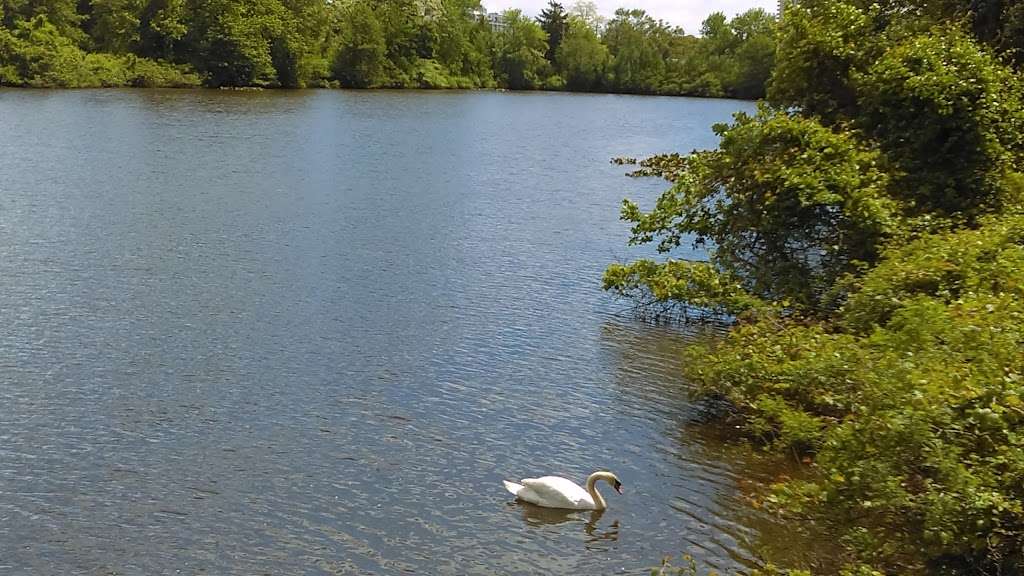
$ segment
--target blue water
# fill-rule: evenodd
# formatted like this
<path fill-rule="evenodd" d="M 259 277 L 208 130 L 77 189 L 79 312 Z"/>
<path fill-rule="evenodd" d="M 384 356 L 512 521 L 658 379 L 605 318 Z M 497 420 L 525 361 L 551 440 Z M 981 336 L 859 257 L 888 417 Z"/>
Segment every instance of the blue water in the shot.
<path fill-rule="evenodd" d="M 609 158 L 715 146 L 709 126 L 753 105 L 735 101 L 597 95 L 325 91 L 321 92 L 134 91 L 0 91 L 0 551 L 0 572 L 44 574 L 641 574 L 666 554 L 688 552 L 720 570 L 741 567 L 753 557 L 761 519 L 738 497 L 738 483 L 757 473 L 684 425 L 694 412 L 678 373 L 681 333 L 636 321 L 599 287 L 605 265 L 650 252 L 626 247 L 628 226 L 618 220 L 619 203 L 628 195 L 650 206 L 665 182 L 627 179 Z M 551 513 L 514 504 L 499 481 L 555 473 L 580 480 L 599 467 L 615 471 L 626 486 L 624 497 L 605 490 L 611 508 L 603 515 Z"/>

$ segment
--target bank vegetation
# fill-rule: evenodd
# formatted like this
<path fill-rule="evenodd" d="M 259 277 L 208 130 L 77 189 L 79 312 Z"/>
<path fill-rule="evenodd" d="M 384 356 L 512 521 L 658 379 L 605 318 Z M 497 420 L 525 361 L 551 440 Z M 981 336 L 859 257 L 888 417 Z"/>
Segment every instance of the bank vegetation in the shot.
<path fill-rule="evenodd" d="M 806 0 L 787 8 L 781 19 L 768 100 L 758 111 L 717 127 L 719 149 L 650 160 L 640 173 L 663 175 L 674 183 L 648 210 L 627 200 L 621 215 L 632 224 L 632 243 L 655 243 L 665 257 L 609 266 L 604 287 L 675 313 L 686 308 L 709 312 L 734 323 L 726 337 L 693 345 L 686 354 L 685 376 L 700 395 L 729 401 L 727 414 L 752 442 L 784 457 L 807 463 L 807 475 L 780 481 L 759 502 L 789 521 L 836 534 L 847 574 L 1020 574 L 1024 560 L 1024 175 L 1024 88 L 1019 70 L 1024 59 L 1024 3 Z M 705 247 L 707 261 L 673 258 L 676 247 Z"/>

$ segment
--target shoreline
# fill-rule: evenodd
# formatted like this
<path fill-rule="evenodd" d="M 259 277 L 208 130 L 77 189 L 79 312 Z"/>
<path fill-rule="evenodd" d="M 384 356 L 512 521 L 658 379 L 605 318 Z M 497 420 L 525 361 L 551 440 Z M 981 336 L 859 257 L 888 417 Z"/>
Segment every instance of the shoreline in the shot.
<path fill-rule="evenodd" d="M 112 86 L 65 87 L 59 86 L 22 86 L 0 85 L 0 91 L 52 91 L 121 90 L 166 90 L 185 91 L 189 90 L 235 92 L 299 92 L 326 91 L 379 93 L 383 92 L 434 92 L 438 93 L 461 92 L 485 92 L 519 94 L 529 94 L 534 93 L 601 96 L 603 95 L 697 99 L 708 100 L 732 100 L 746 102 L 760 102 L 763 98 L 752 99 L 729 96 L 715 96 L 683 94 L 669 94 L 634 92 L 554 90 L 550 89 L 471 88 L 404 87 L 382 87 L 364 88 L 315 86 L 311 87 L 300 87 L 223 86 L 217 87 L 200 85 L 196 86 L 132 86 L 128 85 Z"/>

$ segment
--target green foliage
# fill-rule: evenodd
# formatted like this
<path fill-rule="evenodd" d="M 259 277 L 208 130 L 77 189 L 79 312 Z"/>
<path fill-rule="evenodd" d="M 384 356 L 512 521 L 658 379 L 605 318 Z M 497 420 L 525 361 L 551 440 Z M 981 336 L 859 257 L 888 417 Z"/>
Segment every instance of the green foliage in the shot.
<path fill-rule="evenodd" d="M 865 132 L 876 139 L 902 174 L 899 188 L 906 191 L 904 199 L 914 204 L 914 211 L 945 216 L 957 213 L 973 216 L 1002 208 L 1001 193 L 1003 175 L 1024 158 L 1024 84 L 972 41 L 953 29 L 937 29 L 927 34 L 916 35 L 894 45 L 864 72 L 852 75 L 861 111 L 855 119 Z"/>
<path fill-rule="evenodd" d="M 84 19 L 83 15 L 79 14 L 76 0 L 0 0 L 0 12 L 2 27 L 12 31 L 17 29 L 19 23 L 26 23 L 41 17 L 56 30 L 57 35 L 67 38 L 76 45 L 82 44 L 86 39 L 81 27 Z"/>
<path fill-rule="evenodd" d="M 126 53 L 140 41 L 139 35 L 141 6 L 137 0 L 92 0 L 90 4 L 91 12 L 86 24 L 86 28 L 93 42 L 94 48 L 102 52 L 121 54 Z"/>
<path fill-rule="evenodd" d="M 765 89 L 774 67 L 775 51 L 775 19 L 762 9 L 753 9 L 736 16 L 730 23 L 733 41 L 732 45 L 722 52 L 719 60 L 723 58 L 735 61 L 735 71 L 733 76 L 725 79 L 730 95 L 741 98 L 762 98 L 765 94 Z"/>
<path fill-rule="evenodd" d="M 855 114 L 856 98 L 851 77 L 852 71 L 865 66 L 875 50 L 871 19 L 865 12 L 850 4 L 841 2 L 817 1 L 795 3 L 788 7 L 779 26 L 779 38 L 775 60 L 776 64 L 771 81 L 768 96 L 774 104 L 797 107 L 807 115 L 819 117 L 829 124 Z"/>
<path fill-rule="evenodd" d="M 841 276 L 856 269 L 857 264 L 875 260 L 879 245 L 892 227 L 897 204 L 886 195 L 888 177 L 879 167 L 880 155 L 846 134 L 836 133 L 809 119 L 762 108 L 756 116 L 738 115 L 733 126 L 715 126 L 721 140 L 719 150 L 694 153 L 687 160 L 674 186 L 662 195 L 652 211 L 643 213 L 635 203 L 624 202 L 622 219 L 633 223 L 631 244 L 658 241 L 658 250 L 667 253 L 685 241 L 699 247 L 713 246 L 710 263 L 715 269 L 738 282 L 749 294 L 778 304 L 814 310 L 821 302 L 828 288 Z M 606 276 L 606 287 L 623 291 L 628 286 L 615 284 L 616 277 Z M 657 270 L 646 267 L 638 272 L 662 274 Z"/>
<path fill-rule="evenodd" d="M 364 3 L 357 2 L 347 5 L 342 17 L 343 26 L 340 33 L 338 51 L 333 64 L 333 74 L 345 87 L 371 87 L 379 82 L 384 71 L 386 47 L 383 30 L 372 10 Z"/>
<path fill-rule="evenodd" d="M 595 31 L 581 19 L 575 18 L 570 20 L 567 32 L 557 50 L 556 59 L 557 67 L 569 89 L 584 91 L 595 90 L 601 86 L 609 59 L 608 49 L 603 45 Z"/>
<path fill-rule="evenodd" d="M 620 91 L 656 92 L 659 78 L 665 74 L 665 63 L 668 56 L 668 41 L 674 31 L 664 23 L 653 19 L 642 10 L 636 9 L 631 10 L 619 9 L 606 28 L 603 39 L 607 45 L 612 58 L 610 66 L 612 87 Z"/>
<path fill-rule="evenodd" d="M 569 21 L 568 16 L 561 4 L 554 0 L 549 0 L 548 7 L 542 10 L 537 20 L 541 27 L 548 36 L 547 40 L 548 48 L 545 53 L 545 57 L 549 62 L 554 63 L 556 54 L 569 28 Z"/>
<path fill-rule="evenodd" d="M 94 85 L 89 74 L 84 68 L 85 55 L 72 40 L 60 34 L 59 30 L 47 20 L 46 16 L 37 16 L 30 20 L 19 23 L 13 34 L 7 32 L 2 51 L 3 61 L 8 69 L 9 82 L 14 85 L 39 86 L 82 87 Z"/>
<path fill-rule="evenodd" d="M 689 242 L 708 249 L 708 262 L 642 260 L 608 267 L 604 288 L 660 306 L 697 307 L 737 321 L 725 338 L 693 345 L 686 353 L 684 373 L 699 395 L 727 399 L 744 433 L 764 447 L 810 464 L 799 480 L 781 480 L 763 503 L 797 521 L 810 520 L 840 535 L 847 575 L 908 574 L 1016 574 L 1024 563 L 1024 311 L 1024 175 L 1019 174 L 1024 152 L 1024 88 L 1010 64 L 1018 62 L 1013 43 L 997 31 L 1014 28 L 1017 2 L 957 2 L 804 0 L 786 10 L 780 26 L 769 95 L 776 106 L 716 129 L 721 139 L 718 150 L 646 160 L 636 174 L 661 176 L 675 183 L 648 212 L 626 201 L 622 217 L 633 224 L 631 243 L 656 243 L 663 253 Z M 715 14 L 705 22 L 704 47 L 728 54 L 740 27 Z M 715 77 L 730 78 L 723 65 Z"/>
<path fill-rule="evenodd" d="M 183 40 L 192 46 L 191 60 L 194 66 L 206 76 L 208 84 L 212 86 L 255 86 L 279 85 L 278 73 L 274 66 L 275 57 L 272 53 L 272 45 L 285 41 L 293 25 L 290 12 L 277 0 L 200 0 L 194 8 L 191 27 Z"/>
<path fill-rule="evenodd" d="M 187 67 L 177 66 L 131 56 L 89 53 L 84 52 L 69 39 L 65 37 L 43 16 L 38 16 L 29 21 L 19 23 L 14 33 L 0 28 L 0 85 L 9 86 L 84 88 L 92 87 L 139 86 L 199 86 L 199 77 Z"/>
<path fill-rule="evenodd" d="M 842 321 L 845 329 L 854 333 L 868 334 L 876 327 L 888 324 L 896 312 L 913 300 L 923 296 L 949 304 L 975 294 L 1007 294 L 1024 296 L 1024 286 L 1020 283 L 1024 262 L 1024 222 L 1019 216 L 988 221 L 983 229 L 959 231 L 954 235 L 927 235 L 908 244 L 891 248 L 886 257 L 868 276 L 856 279 L 854 291 L 843 311 Z"/>
<path fill-rule="evenodd" d="M 176 47 L 188 32 L 188 27 L 185 22 L 185 0 L 150 0 L 146 5 L 139 18 L 139 29 L 140 54 L 156 58 L 170 58 L 174 56 Z"/>
<path fill-rule="evenodd" d="M 125 85 L 135 87 L 144 87 L 149 88 L 160 87 L 183 88 L 200 86 L 201 78 L 188 65 L 178 65 L 131 56 L 121 58 L 125 68 Z"/>
<path fill-rule="evenodd" d="M 815 473 L 810 479 L 780 485 L 768 501 L 787 510 L 818 514 L 844 534 L 853 558 L 889 569 L 923 563 L 924 559 L 958 557 L 979 568 L 1019 563 L 1024 542 L 1024 439 L 1016 432 L 1024 422 L 1024 303 L 1024 255 L 1021 243 L 1024 220 L 1018 217 L 977 229 L 929 236 L 889 253 L 880 266 L 865 275 L 862 288 L 837 316 L 838 325 L 795 323 L 779 318 L 736 327 L 723 342 L 691 350 L 686 373 L 702 392 L 726 395 L 745 415 L 749 431 L 777 448 L 816 454 Z"/>
<path fill-rule="evenodd" d="M 603 281 L 604 289 L 613 291 L 622 296 L 636 298 L 643 306 L 655 303 L 672 304 L 684 303 L 686 309 L 680 311 L 668 306 L 658 311 L 659 315 L 680 313 L 684 315 L 707 313 L 736 315 L 763 308 L 765 303 L 747 292 L 739 279 L 722 273 L 709 263 L 672 260 L 662 263 L 646 259 L 626 264 L 613 264 L 606 270 Z"/>
<path fill-rule="evenodd" d="M 540 25 L 524 16 L 520 10 L 507 10 L 502 14 L 507 29 L 497 34 L 495 66 L 497 74 L 510 89 L 532 89 L 541 87 L 542 81 L 547 75 L 549 65 L 544 56 L 547 46 L 547 35 Z"/>
<path fill-rule="evenodd" d="M 14 54 L 20 27 L 42 16 L 56 32 L 42 39 L 51 64 L 77 50 L 95 54 L 81 71 L 43 73 L 26 80 L 20 65 L 9 58 L 0 61 L 0 80 L 8 85 L 64 86 L 122 85 L 121 64 L 130 56 L 171 65 L 160 74 L 149 74 L 137 84 L 165 83 L 191 85 L 191 77 L 171 78 L 180 65 L 195 69 L 206 86 L 303 87 L 307 86 L 464 88 L 501 87 L 516 89 L 578 90 L 755 98 L 762 96 L 772 59 L 774 18 L 757 9 L 724 24 L 736 40 L 727 46 L 710 39 L 698 39 L 652 19 L 641 11 L 623 11 L 608 25 L 593 3 L 579 2 L 569 11 L 553 0 L 534 21 L 517 11 L 505 13 L 506 25 L 492 29 L 480 0 L 37 0 L 0 0 L 0 29 L 4 30 L 5 53 Z"/>

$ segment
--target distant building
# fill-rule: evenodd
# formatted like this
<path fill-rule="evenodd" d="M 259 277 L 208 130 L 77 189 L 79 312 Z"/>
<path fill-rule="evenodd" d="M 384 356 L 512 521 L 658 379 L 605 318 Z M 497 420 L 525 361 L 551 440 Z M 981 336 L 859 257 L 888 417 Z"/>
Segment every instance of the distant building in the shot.
<path fill-rule="evenodd" d="M 507 25 L 505 22 L 501 13 L 494 12 L 486 14 L 486 19 L 493 32 L 501 32 L 507 30 Z"/>

